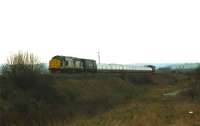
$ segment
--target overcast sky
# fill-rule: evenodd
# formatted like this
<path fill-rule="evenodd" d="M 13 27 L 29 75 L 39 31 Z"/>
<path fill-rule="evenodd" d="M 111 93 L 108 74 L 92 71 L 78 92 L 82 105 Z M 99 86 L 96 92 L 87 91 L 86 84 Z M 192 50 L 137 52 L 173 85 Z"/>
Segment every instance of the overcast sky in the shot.
<path fill-rule="evenodd" d="M 62 55 L 86 58 L 94 59 L 97 60 L 97 51 L 100 51 L 101 57 L 101 62 L 108 63 L 123 63 L 127 64 L 134 63 L 157 63 L 190 62 L 200 62 L 200 0 L 114 0 L 42 0 L 0 0 L 0 63 L 4 63 L 7 57 L 19 50 L 31 52 L 39 56 L 42 62 L 47 62 L 53 55 Z"/>

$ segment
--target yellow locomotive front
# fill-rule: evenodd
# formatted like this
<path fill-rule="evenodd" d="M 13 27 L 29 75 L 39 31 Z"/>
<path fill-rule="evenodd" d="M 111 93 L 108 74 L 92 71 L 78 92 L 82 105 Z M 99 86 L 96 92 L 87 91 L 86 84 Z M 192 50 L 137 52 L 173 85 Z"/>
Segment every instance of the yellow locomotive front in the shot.
<path fill-rule="evenodd" d="M 96 62 L 97 61 L 92 60 L 84 59 L 73 57 L 66 56 L 62 56 L 56 55 L 58 56 L 54 56 L 49 62 L 49 71 L 53 73 L 56 72 L 64 72 L 68 73 L 75 72 L 93 72 L 97 71 Z"/>
<path fill-rule="evenodd" d="M 49 70 L 52 72 L 59 71 L 61 68 L 61 61 L 58 59 L 51 59 L 49 62 Z"/>

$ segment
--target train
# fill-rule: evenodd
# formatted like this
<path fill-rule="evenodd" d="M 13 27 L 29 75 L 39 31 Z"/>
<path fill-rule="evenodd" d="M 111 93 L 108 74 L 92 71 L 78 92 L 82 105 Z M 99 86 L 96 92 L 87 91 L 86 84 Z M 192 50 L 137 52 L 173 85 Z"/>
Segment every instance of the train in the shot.
<path fill-rule="evenodd" d="M 53 57 L 52 58 L 49 62 L 49 70 L 51 73 L 62 72 L 97 72 L 97 65 L 95 60 L 90 59 L 86 59 L 74 57 L 66 56 L 57 55 Z"/>
<path fill-rule="evenodd" d="M 150 72 L 154 73 L 155 72 L 155 68 L 153 65 L 139 66 L 128 65 L 110 64 L 99 64 L 97 65 L 96 61 L 91 59 L 77 58 L 78 57 L 65 56 L 57 55 L 53 57 L 52 58 L 49 62 L 49 71 L 52 73 L 69 73 L 90 72 L 94 72 L 92 73 L 99 72 Z"/>

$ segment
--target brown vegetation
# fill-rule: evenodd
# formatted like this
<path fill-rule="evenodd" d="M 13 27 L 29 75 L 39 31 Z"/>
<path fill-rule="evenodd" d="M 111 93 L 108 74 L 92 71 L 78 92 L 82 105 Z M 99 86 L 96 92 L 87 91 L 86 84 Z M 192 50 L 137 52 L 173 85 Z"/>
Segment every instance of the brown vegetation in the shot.
<path fill-rule="evenodd" d="M 199 103 L 200 98 L 199 91 L 200 89 L 198 76 L 198 72 L 188 74 L 165 73 L 158 73 L 154 74 L 148 73 L 131 73 L 115 74 L 101 73 L 91 74 L 87 73 L 83 74 L 41 74 L 41 67 L 37 57 L 31 54 L 21 52 L 9 58 L 8 63 L 3 68 L 3 74 L 0 78 L 0 126 L 28 126 L 26 125 L 34 126 L 87 126 L 129 126 L 133 125 L 142 126 L 182 126 L 191 125 L 195 126 L 200 125 L 200 107 Z M 166 96 L 162 94 L 176 91 L 179 90 L 184 90 L 176 95 Z"/>

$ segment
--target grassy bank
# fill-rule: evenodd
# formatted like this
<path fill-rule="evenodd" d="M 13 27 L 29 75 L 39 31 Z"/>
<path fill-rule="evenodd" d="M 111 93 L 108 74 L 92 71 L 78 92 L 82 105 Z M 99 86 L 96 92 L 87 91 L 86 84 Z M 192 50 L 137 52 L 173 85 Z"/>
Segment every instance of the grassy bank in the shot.
<path fill-rule="evenodd" d="M 132 125 L 139 126 L 196 126 L 200 125 L 200 107 L 198 94 L 194 97 L 190 94 L 193 87 L 193 83 L 196 81 L 193 75 L 181 74 L 169 74 L 165 73 L 163 74 L 157 74 L 153 76 L 154 84 L 149 86 L 148 91 L 140 92 L 144 95 L 141 97 L 134 98 L 126 104 L 119 105 L 107 112 L 94 116 L 90 118 L 80 118 L 73 121 L 69 126 L 134 126 Z M 176 91 L 181 90 L 183 91 L 175 95 L 166 96 L 163 94 Z M 195 92 L 200 89 L 195 87 Z M 139 88 L 142 88 L 142 85 L 139 85 Z M 138 89 L 138 85 L 134 85 L 137 87 Z M 187 88 L 189 90 L 183 90 Z"/>
<path fill-rule="evenodd" d="M 33 85 L 26 85 L 24 89 L 19 85 L 14 83 L 7 78 L 1 77 L 0 80 L 1 91 L 0 94 L 0 99 L 1 123 L 5 126 L 9 126 L 13 125 L 20 126 L 26 126 L 28 125 L 37 126 L 65 124 L 68 123 L 77 118 L 88 117 L 92 117 L 99 114 L 103 113 L 112 109 L 116 106 L 127 103 L 131 100 L 134 99 L 142 98 L 145 94 L 140 92 L 148 92 L 149 86 L 153 85 L 152 76 L 151 74 L 130 75 L 118 74 L 114 75 L 102 74 L 98 74 L 66 75 L 60 74 L 58 75 L 41 75 Z M 144 79 L 137 79 L 142 78 Z"/>
<path fill-rule="evenodd" d="M 99 73 L 95 74 L 55 74 L 41 75 L 36 79 L 35 83 L 23 83 L 27 85 L 22 85 L 14 82 L 8 78 L 0 76 L 0 112 L 1 110 L 0 119 L 0 123 L 4 126 L 65 126 L 67 125 L 72 126 L 114 126 L 118 125 L 123 126 L 139 125 L 150 126 L 166 126 L 170 125 L 175 126 L 184 126 L 188 125 L 195 126 L 199 125 L 200 110 L 199 99 L 199 83 L 198 76 L 193 74 L 182 74 L 160 73 L 150 74 L 140 73 L 118 74 L 110 74 Z M 176 95 L 164 95 L 164 94 L 176 91 L 181 91 Z"/>

